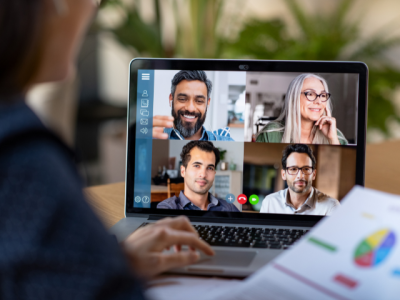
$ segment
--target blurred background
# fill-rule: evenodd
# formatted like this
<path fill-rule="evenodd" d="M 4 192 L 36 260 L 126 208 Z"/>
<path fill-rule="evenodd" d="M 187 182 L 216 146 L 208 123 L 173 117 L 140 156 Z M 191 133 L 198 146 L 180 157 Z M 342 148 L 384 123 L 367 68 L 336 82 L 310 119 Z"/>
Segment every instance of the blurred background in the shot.
<path fill-rule="evenodd" d="M 368 104 L 368 143 L 376 143 L 393 139 L 400 139 L 400 2 L 396 0 L 167 0 L 102 0 L 101 6 L 87 35 L 78 60 L 78 71 L 65 82 L 37 86 L 29 94 L 29 103 L 47 125 L 59 133 L 61 137 L 75 149 L 80 159 L 80 168 L 88 186 L 92 185 L 123 181 L 125 169 L 126 109 L 128 85 L 128 65 L 130 60 L 136 57 L 154 57 L 262 59 L 305 60 L 354 60 L 366 62 L 370 69 Z"/>

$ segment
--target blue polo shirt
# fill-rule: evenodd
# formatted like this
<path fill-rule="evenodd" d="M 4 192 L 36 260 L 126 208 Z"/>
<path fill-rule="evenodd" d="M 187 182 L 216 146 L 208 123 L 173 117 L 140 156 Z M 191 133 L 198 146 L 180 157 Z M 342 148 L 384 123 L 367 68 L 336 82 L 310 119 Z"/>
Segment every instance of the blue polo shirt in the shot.
<path fill-rule="evenodd" d="M 213 132 L 209 131 L 206 130 L 204 126 L 202 126 L 202 135 L 200 139 L 198 140 L 205 141 L 234 141 L 230 136 L 230 131 L 229 127 L 222 128 L 214 131 Z M 177 129 L 173 128 L 164 128 L 164 133 L 166 133 L 169 135 L 169 139 L 174 140 L 185 140 L 185 139 Z"/>
<path fill-rule="evenodd" d="M 181 191 L 178 197 L 174 196 L 163 201 L 158 204 L 157 207 L 159 209 L 166 209 L 187 210 L 202 210 L 196 206 L 184 195 L 183 191 Z M 234 204 L 229 203 L 226 201 L 215 197 L 210 193 L 208 193 L 208 199 L 210 203 L 208 204 L 207 211 L 227 211 L 240 212 Z"/>

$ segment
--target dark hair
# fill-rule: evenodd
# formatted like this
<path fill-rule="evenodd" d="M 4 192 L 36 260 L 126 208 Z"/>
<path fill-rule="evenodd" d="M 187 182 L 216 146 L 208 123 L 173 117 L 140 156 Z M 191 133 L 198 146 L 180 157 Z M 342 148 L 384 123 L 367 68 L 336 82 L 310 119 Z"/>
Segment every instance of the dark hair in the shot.
<path fill-rule="evenodd" d="M 287 165 L 286 164 L 287 159 L 289 155 L 295 152 L 298 153 L 303 153 L 307 154 L 310 158 L 312 162 L 312 166 L 314 170 L 316 166 L 316 160 L 310 147 L 304 144 L 291 144 L 286 147 L 283 151 L 282 160 L 281 159 L 283 169 L 286 169 Z"/>
<path fill-rule="evenodd" d="M 172 80 L 171 91 L 172 96 L 174 97 L 176 87 L 181 81 L 186 80 L 191 81 L 198 80 L 205 83 L 205 84 L 207 88 L 207 100 L 208 98 L 209 100 L 212 89 L 212 82 L 208 79 L 206 74 L 204 71 L 200 70 L 182 70 L 175 74 L 175 75 Z"/>
<path fill-rule="evenodd" d="M 220 160 L 220 152 L 218 148 L 214 147 L 213 143 L 208 141 L 191 141 L 182 148 L 182 151 L 180 155 L 182 160 L 182 165 L 186 168 L 191 158 L 190 153 L 191 150 L 196 147 L 203 151 L 208 152 L 214 152 L 215 156 L 215 167 L 217 166 Z"/>
<path fill-rule="evenodd" d="M 23 93 L 31 83 L 39 68 L 44 37 L 43 30 L 43 22 L 44 0 L 12 0 L 10 1 L 0 1 L 0 97 L 8 97 Z"/>

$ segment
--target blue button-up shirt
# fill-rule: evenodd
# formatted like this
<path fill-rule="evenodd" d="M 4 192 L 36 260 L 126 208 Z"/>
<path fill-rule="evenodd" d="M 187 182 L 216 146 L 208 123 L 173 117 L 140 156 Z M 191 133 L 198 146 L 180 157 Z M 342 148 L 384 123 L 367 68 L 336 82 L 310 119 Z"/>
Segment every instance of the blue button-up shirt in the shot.
<path fill-rule="evenodd" d="M 178 197 L 174 196 L 163 201 L 158 204 L 157 207 L 159 209 L 166 209 L 187 210 L 202 210 L 195 205 L 184 195 L 183 191 L 181 191 Z M 209 203 L 207 207 L 207 211 L 228 211 L 239 212 L 235 205 L 227 202 L 227 201 L 214 197 L 211 193 L 208 193 L 208 197 Z"/>
<path fill-rule="evenodd" d="M 222 128 L 214 131 L 213 132 L 209 131 L 206 130 L 204 126 L 202 126 L 202 135 L 200 139 L 198 140 L 205 141 L 234 141 L 230 136 L 229 127 Z M 164 128 L 164 133 L 166 133 L 169 135 L 169 139 L 174 140 L 185 140 L 185 139 L 177 129 L 173 128 Z"/>

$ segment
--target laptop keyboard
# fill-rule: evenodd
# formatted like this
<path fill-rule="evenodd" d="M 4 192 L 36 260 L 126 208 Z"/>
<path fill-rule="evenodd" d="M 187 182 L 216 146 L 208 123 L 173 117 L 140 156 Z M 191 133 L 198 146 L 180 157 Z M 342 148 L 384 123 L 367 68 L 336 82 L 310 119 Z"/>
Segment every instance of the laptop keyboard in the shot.
<path fill-rule="evenodd" d="M 256 248 L 283 249 L 287 249 L 305 234 L 308 230 L 270 228 L 237 227 L 221 226 L 197 225 L 192 225 L 197 231 L 201 239 L 213 246 L 239 247 Z M 149 224 L 145 222 L 142 226 Z"/>

